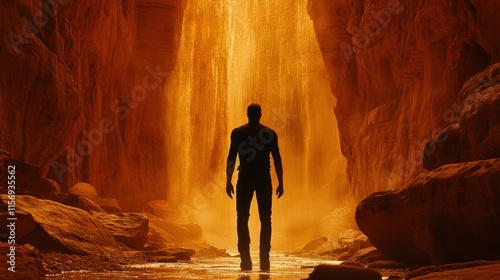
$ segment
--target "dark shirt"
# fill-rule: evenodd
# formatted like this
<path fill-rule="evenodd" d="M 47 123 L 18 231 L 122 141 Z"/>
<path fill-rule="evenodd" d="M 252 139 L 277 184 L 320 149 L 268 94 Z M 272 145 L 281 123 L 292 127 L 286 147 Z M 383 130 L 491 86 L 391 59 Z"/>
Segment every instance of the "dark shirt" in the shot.
<path fill-rule="evenodd" d="M 270 168 L 270 163 L 269 154 L 272 153 L 274 162 L 281 162 L 278 144 L 278 137 L 275 131 L 257 122 L 249 122 L 249 123 L 234 129 L 231 134 L 231 143 L 228 157 L 228 161 L 232 160 L 236 160 L 236 155 L 239 154 L 240 165 L 237 169 L 242 173 L 254 173 L 269 172 Z"/>

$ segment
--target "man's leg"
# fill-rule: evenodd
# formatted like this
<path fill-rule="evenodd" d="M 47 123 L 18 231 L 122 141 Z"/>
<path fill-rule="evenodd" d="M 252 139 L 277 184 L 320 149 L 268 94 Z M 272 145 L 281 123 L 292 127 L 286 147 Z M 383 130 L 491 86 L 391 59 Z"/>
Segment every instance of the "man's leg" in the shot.
<path fill-rule="evenodd" d="M 270 267 L 269 257 L 269 253 L 271 248 L 271 219 L 272 197 L 272 187 L 270 175 L 266 175 L 257 187 L 256 192 L 260 219 L 261 223 L 260 242 L 260 268 L 267 271 Z"/>
<path fill-rule="evenodd" d="M 250 207 L 253 196 L 254 189 L 252 187 L 248 182 L 243 182 L 238 180 L 236 191 L 237 217 L 238 248 L 240 254 L 241 260 L 240 267 L 244 270 L 248 270 L 252 269 L 252 264 L 250 256 L 250 238 L 248 224 Z"/>

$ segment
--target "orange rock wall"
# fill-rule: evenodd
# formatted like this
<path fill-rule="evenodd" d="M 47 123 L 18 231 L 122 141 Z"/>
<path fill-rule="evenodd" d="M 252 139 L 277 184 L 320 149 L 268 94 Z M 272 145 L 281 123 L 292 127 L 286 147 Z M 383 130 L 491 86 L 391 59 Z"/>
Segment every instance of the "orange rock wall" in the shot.
<path fill-rule="evenodd" d="M 185 0 L 101 0 L 83 1 L 61 0 L 18 0 L 0 2 L 0 60 L 2 64 L 0 70 L 0 147 L 10 152 L 13 157 L 41 167 L 45 176 L 55 179 L 66 189 L 78 181 L 88 182 L 100 190 L 102 197 L 117 197 L 126 208 L 137 207 L 141 202 L 163 195 L 166 190 L 165 124 L 162 116 L 166 115 L 165 107 L 164 81 L 174 66 L 179 42 Z"/>
<path fill-rule="evenodd" d="M 307 8 L 313 22 L 329 76 L 332 92 L 338 101 L 335 113 L 338 120 L 342 151 L 348 160 L 348 175 L 355 196 L 360 199 L 375 191 L 399 188 L 423 170 L 422 159 L 424 152 L 425 145 L 432 136 L 438 134 L 454 121 L 453 117 L 457 109 L 453 105 L 464 82 L 482 69 L 500 60 L 498 33 L 500 22 L 496 20 L 500 15 L 500 1 L 465 1 L 382 0 L 370 1 L 359 0 L 347 1 L 310 0 Z"/>

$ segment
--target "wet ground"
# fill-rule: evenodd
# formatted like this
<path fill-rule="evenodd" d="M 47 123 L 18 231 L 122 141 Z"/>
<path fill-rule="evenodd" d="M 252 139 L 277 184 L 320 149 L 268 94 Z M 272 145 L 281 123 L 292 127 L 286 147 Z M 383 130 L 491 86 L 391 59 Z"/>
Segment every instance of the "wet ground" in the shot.
<path fill-rule="evenodd" d="M 273 280 L 296 279 L 306 279 L 315 266 L 322 263 L 335 264 L 339 264 L 341 261 L 335 261 L 320 259 L 291 256 L 279 252 L 271 254 L 271 271 L 262 271 L 259 269 L 258 256 L 255 251 L 252 255 L 254 270 L 250 271 L 241 271 L 239 267 L 239 259 L 236 252 L 227 252 L 231 255 L 230 257 L 208 258 L 201 258 L 193 257 L 190 261 L 174 263 L 151 263 L 136 265 L 126 265 L 122 271 L 104 272 L 75 271 L 65 272 L 55 275 L 48 275 L 46 279 L 180 279 L 184 280 L 195 279 L 221 279 L 244 280 Z M 381 271 L 386 276 L 389 274 L 397 274 L 397 271 Z"/>

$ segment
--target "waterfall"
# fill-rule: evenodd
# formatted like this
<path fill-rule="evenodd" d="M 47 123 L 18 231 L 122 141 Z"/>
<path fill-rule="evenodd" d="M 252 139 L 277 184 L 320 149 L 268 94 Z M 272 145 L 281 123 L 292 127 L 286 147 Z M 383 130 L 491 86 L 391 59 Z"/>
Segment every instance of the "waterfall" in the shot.
<path fill-rule="evenodd" d="M 204 230 L 204 236 L 210 244 L 234 248 L 236 244 L 236 203 L 225 195 L 225 168 L 231 130 L 247 122 L 246 108 L 249 103 L 259 103 L 262 107 L 262 123 L 277 131 L 283 161 L 285 194 L 280 200 L 273 199 L 273 247 L 279 249 L 281 243 L 289 245 L 302 239 L 325 234 L 325 222 L 333 208 L 338 207 L 346 188 L 345 159 L 341 154 L 336 120 L 333 111 L 335 104 L 311 21 L 306 10 L 307 0 L 238 1 L 230 0 L 218 1 L 200 0 L 187 2 L 177 65 L 169 79 L 166 91 L 168 102 L 167 114 L 168 132 L 166 136 L 168 157 L 169 199 L 176 211 L 179 222 L 192 222 L 200 224 Z M 258 248 L 258 234 L 260 227 L 255 199 L 252 205 L 250 224 L 253 249 Z M 278 185 L 272 166 L 273 188 Z M 237 170 L 232 179 L 236 187 Z"/>

